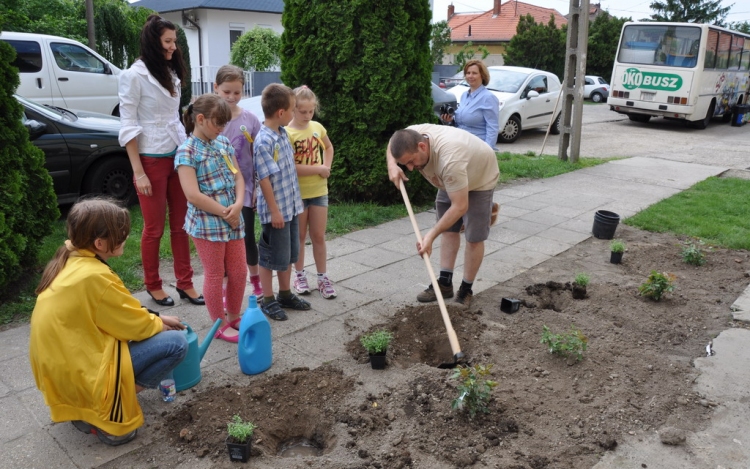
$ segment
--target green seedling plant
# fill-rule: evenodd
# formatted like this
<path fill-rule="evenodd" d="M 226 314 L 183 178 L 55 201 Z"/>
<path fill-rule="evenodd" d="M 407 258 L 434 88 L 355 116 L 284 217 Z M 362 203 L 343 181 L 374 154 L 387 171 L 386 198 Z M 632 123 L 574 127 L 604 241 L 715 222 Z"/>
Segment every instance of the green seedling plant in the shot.
<path fill-rule="evenodd" d="M 652 270 L 646 281 L 641 285 L 639 287 L 639 294 L 652 299 L 655 301 L 660 301 L 664 294 L 672 292 L 675 288 L 674 281 L 677 277 L 670 273 L 662 273 Z"/>
<path fill-rule="evenodd" d="M 590 277 L 588 274 L 584 273 L 577 273 L 574 280 L 574 284 L 584 288 L 588 285 L 590 281 Z"/>
<path fill-rule="evenodd" d="M 454 410 L 461 410 L 466 409 L 471 419 L 478 413 L 476 412 L 489 413 L 488 403 L 491 396 L 492 390 L 498 383 L 487 378 L 491 375 L 492 364 L 486 365 L 475 364 L 474 367 L 457 365 L 451 378 L 459 380 L 458 388 L 459 396 L 451 402 L 451 408 Z"/>
<path fill-rule="evenodd" d="M 555 334 L 545 325 L 543 325 L 543 332 L 540 342 L 548 347 L 550 353 L 565 357 L 574 356 L 578 362 L 583 359 L 583 354 L 587 349 L 587 337 L 579 330 L 572 326 L 570 332 L 566 334 Z"/>
<path fill-rule="evenodd" d="M 245 422 L 239 415 L 235 414 L 232 418 L 232 421 L 227 424 L 227 431 L 229 436 L 233 438 L 236 443 L 244 443 L 253 435 L 256 425 L 249 421 Z"/>
<path fill-rule="evenodd" d="M 702 249 L 704 242 L 699 239 L 698 244 L 690 242 L 684 245 L 681 253 L 683 261 L 691 265 L 697 266 L 701 266 L 705 264 L 706 260 L 704 252 Z"/>
<path fill-rule="evenodd" d="M 622 240 L 616 239 L 610 243 L 610 248 L 611 252 L 616 253 L 623 253 L 626 248 L 625 244 Z"/>
<path fill-rule="evenodd" d="M 360 337 L 360 342 L 367 351 L 371 355 L 385 352 L 388 346 L 393 339 L 393 335 L 387 330 L 378 330 L 369 334 L 365 334 Z"/>

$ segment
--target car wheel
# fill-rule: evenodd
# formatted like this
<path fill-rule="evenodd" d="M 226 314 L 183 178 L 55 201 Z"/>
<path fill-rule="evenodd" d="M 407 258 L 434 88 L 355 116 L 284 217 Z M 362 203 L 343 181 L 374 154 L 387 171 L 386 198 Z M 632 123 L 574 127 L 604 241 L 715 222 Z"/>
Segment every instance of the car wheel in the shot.
<path fill-rule="evenodd" d="M 84 181 L 83 192 L 87 194 L 102 194 L 107 195 L 122 201 L 128 205 L 134 204 L 137 200 L 137 196 L 132 178 L 132 170 L 129 161 L 126 157 L 112 156 L 105 157 L 87 172 Z"/>
<path fill-rule="evenodd" d="M 552 125 L 550 129 L 550 133 L 553 135 L 557 135 L 560 134 L 560 126 L 561 114 L 560 112 Z"/>
<path fill-rule="evenodd" d="M 689 124 L 692 127 L 698 129 L 705 129 L 708 125 L 710 121 L 713 116 L 715 108 L 715 102 L 712 101 L 707 111 L 706 115 L 703 119 L 696 121 L 690 121 Z"/>
<path fill-rule="evenodd" d="M 591 98 L 592 101 L 596 103 L 599 103 L 603 101 L 603 96 L 601 93 L 595 92 L 596 93 L 592 93 Z"/>
<path fill-rule="evenodd" d="M 516 115 L 512 115 L 505 124 L 500 131 L 499 136 L 499 140 L 503 143 L 511 143 L 517 140 L 520 135 L 521 131 L 521 123 L 520 119 Z"/>
<path fill-rule="evenodd" d="M 647 123 L 650 119 L 652 117 L 648 115 L 638 114 L 628 114 L 628 117 L 631 121 L 643 123 Z"/>

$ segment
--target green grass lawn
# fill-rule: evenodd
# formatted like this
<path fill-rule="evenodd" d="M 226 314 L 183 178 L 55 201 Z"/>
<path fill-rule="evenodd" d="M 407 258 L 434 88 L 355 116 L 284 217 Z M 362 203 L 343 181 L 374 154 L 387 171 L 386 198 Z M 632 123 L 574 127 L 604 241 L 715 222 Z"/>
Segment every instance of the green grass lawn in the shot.
<path fill-rule="evenodd" d="M 12 300 L 0 303 L 0 325 L 15 322 L 27 321 L 34 306 L 35 298 L 33 291 L 38 283 L 42 269 L 66 239 L 65 220 L 58 220 L 53 227 L 53 233 L 45 238 L 39 254 L 39 264 L 36 270 L 32 271 L 15 287 L 16 297 Z M 327 228 L 327 239 L 333 238 L 354 231 L 408 216 L 404 204 L 382 206 L 371 203 L 348 203 L 331 205 L 329 209 L 329 216 Z M 556 156 L 545 155 L 538 157 L 505 152 L 497 154 L 501 174 L 500 183 L 520 178 L 546 178 L 585 167 L 605 163 L 609 159 L 583 158 L 575 165 L 558 160 Z M 130 208 L 131 218 L 131 232 L 127 241 L 123 256 L 110 259 L 109 264 L 120 276 L 131 291 L 137 291 L 143 288 L 140 253 L 140 240 L 143 227 L 143 221 L 139 205 Z M 166 225 L 160 248 L 160 257 L 166 259 L 171 257 L 169 229 Z M 416 213 L 430 208 L 431 204 L 413 207 Z M 256 221 L 256 239 L 258 239 L 260 224 Z"/>
<path fill-rule="evenodd" d="M 733 178 L 720 178 L 712 177 L 695 185 L 689 189 L 664 200 L 625 220 L 625 224 L 650 231 L 661 232 L 670 232 L 699 239 L 708 244 L 733 249 L 750 249 L 750 181 Z"/>

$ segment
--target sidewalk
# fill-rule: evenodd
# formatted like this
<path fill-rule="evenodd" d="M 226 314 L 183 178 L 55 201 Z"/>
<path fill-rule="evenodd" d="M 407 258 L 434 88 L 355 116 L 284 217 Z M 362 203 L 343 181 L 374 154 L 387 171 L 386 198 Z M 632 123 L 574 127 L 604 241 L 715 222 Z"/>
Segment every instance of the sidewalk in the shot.
<path fill-rule="evenodd" d="M 486 247 L 485 260 L 473 288 L 476 294 L 511 278 L 589 238 L 596 210 L 607 209 L 625 218 L 708 177 L 722 173 L 727 168 L 636 157 L 495 191 L 494 200 L 502 205 L 498 224 L 492 228 Z M 415 302 L 415 296 L 429 282 L 422 259 L 415 255 L 415 237 L 408 217 L 339 237 L 328 242 L 328 267 L 336 284 L 338 298 L 331 301 L 311 294 L 312 311 L 295 315 L 287 322 L 273 322 L 274 362 L 270 372 L 278 373 L 302 366 L 313 368 L 345 355 L 343 337 L 350 337 L 373 324 L 384 322 L 390 311 Z M 70 424 L 53 424 L 32 376 L 28 359 L 28 325 L 0 333 L 0 454 L 0 468 L 95 468 L 158 439 L 159 424 L 144 426 L 133 443 L 112 449 L 72 429 Z M 665 447 L 656 441 L 626 441 L 597 465 L 596 469 L 640 467 L 644 452 L 654 454 L 648 467 L 668 468 L 747 467 L 750 460 L 750 441 L 733 442 L 734 435 L 750 435 L 750 373 L 739 368 L 750 362 L 750 351 L 744 346 L 750 338 L 750 330 L 735 329 L 723 332 L 714 342 L 716 357 L 696 360 L 696 366 L 704 372 L 695 387 L 719 404 L 709 428 L 684 447 Z M 236 346 L 216 339 L 209 347 L 202 364 L 203 380 L 198 386 L 244 378 L 236 364 Z M 190 324 L 202 339 L 211 325 L 205 309 L 177 299 L 177 306 L 167 309 Z M 138 395 L 148 423 L 158 421 L 165 405 L 154 390 Z M 434 224 L 434 212 L 416 215 L 423 233 Z M 146 305 L 154 307 L 144 291 L 135 295 Z M 462 276 L 462 253 L 459 253 L 455 276 Z M 438 269 L 439 246 L 437 242 L 431 259 Z M 311 265 L 313 258 L 308 245 L 306 258 Z M 201 289 L 202 277 L 196 277 L 196 288 Z M 314 264 L 307 269 L 313 279 Z M 202 461 L 202 467 L 210 467 L 210 461 Z M 629 459 L 640 452 L 641 458 Z"/>

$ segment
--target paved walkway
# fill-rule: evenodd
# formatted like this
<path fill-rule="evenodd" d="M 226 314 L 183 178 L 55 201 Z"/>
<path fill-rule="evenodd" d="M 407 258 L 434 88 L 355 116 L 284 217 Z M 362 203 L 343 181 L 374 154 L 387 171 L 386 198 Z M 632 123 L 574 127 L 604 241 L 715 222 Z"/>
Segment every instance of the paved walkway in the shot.
<path fill-rule="evenodd" d="M 627 217 L 708 177 L 722 173 L 727 168 L 636 157 L 496 191 L 494 199 L 502 205 L 498 224 L 492 228 L 483 265 L 473 288 L 476 294 L 515 276 L 589 238 L 595 211 L 603 208 Z M 428 278 L 422 259 L 415 254 L 415 238 L 408 217 L 339 237 L 328 243 L 328 269 L 336 283 L 339 297 L 331 302 L 311 294 L 312 312 L 292 313 L 289 322 L 273 322 L 274 362 L 271 372 L 281 372 L 300 366 L 314 367 L 345 355 L 343 337 L 352 337 L 374 324 L 384 322 L 397 307 L 414 303 L 416 293 L 427 286 Z M 73 429 L 69 424 L 53 424 L 31 374 L 28 359 L 28 325 L 0 333 L 0 468 L 94 468 L 153 441 L 158 435 L 158 425 L 143 426 L 136 441 L 119 448 L 107 447 Z M 653 443 L 651 451 L 677 453 L 681 458 L 648 467 L 671 468 L 748 468 L 750 459 L 750 440 L 744 441 L 750 433 L 750 376 L 732 365 L 750 363 L 750 351 L 740 346 L 750 340 L 750 330 L 729 330 L 716 340 L 717 357 L 698 360 L 697 366 L 706 372 L 697 385 L 708 398 L 720 403 L 710 428 L 683 447 L 668 448 Z M 236 346 L 217 340 L 212 343 L 204 357 L 202 386 L 231 379 L 247 379 L 236 365 Z M 641 457 L 630 460 L 628 455 L 639 454 L 646 442 L 625 442 L 596 468 L 640 468 Z M 211 324 L 204 309 L 180 300 L 169 312 L 185 319 L 202 338 Z M 148 422 L 155 422 L 165 405 L 154 390 L 139 395 Z M 419 226 L 426 231 L 434 222 L 434 212 L 417 214 Z M 144 291 L 135 295 L 145 304 L 153 306 Z M 432 258 L 437 270 L 440 249 L 437 243 Z M 461 252 L 455 276 L 462 276 Z M 305 258 L 312 264 L 312 254 L 309 250 Z M 311 279 L 315 269 L 312 265 L 308 267 Z M 199 289 L 203 278 L 195 278 Z"/>

